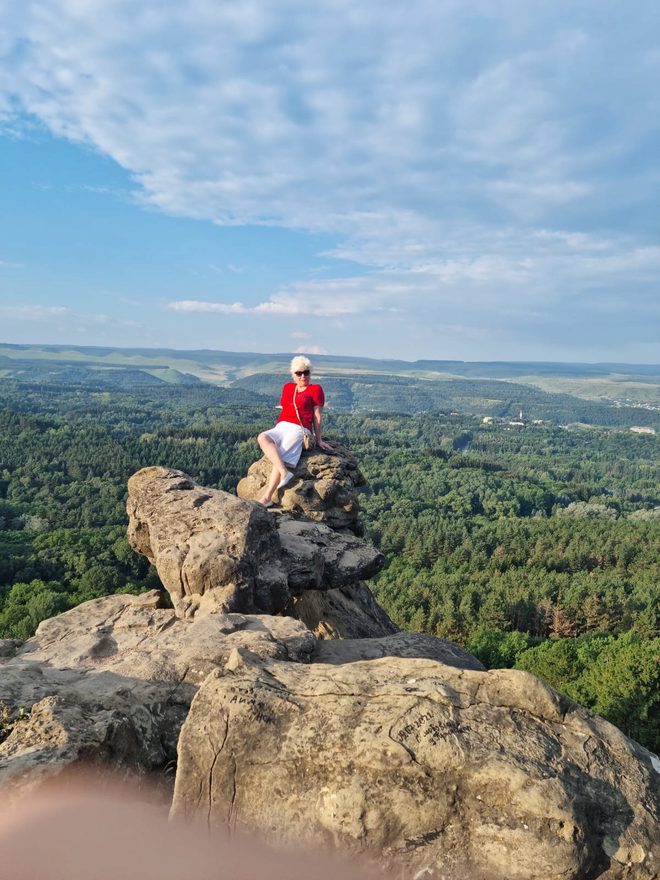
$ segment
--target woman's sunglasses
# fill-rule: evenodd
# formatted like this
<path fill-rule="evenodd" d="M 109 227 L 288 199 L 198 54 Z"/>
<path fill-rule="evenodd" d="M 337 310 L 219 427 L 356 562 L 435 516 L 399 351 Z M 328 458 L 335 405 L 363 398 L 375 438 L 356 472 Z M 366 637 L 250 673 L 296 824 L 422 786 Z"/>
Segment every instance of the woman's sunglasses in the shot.
<path fill-rule="evenodd" d="M 305 369 L 307 370 L 295 371 L 294 370 L 294 375 L 298 377 L 307 376 L 311 375 L 310 374 L 310 369 Z"/>

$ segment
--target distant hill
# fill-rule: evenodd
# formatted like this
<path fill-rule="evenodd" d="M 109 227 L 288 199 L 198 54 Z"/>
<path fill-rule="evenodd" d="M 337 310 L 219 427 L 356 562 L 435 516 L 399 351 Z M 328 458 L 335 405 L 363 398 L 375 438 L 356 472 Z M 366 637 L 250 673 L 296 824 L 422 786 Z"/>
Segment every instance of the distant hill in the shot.
<path fill-rule="evenodd" d="M 524 420 L 543 419 L 563 424 L 580 423 L 628 427 L 636 425 L 660 428 L 660 365 L 604 363 L 593 364 L 534 362 L 468 362 L 452 360 L 421 360 L 413 362 L 389 359 L 320 355 L 313 357 L 317 376 L 322 380 L 334 410 L 413 413 L 428 411 L 455 411 L 506 419 L 517 419 L 522 409 Z M 166 349 L 0 344 L 0 378 L 31 384 L 72 384 L 87 388 L 130 388 L 207 383 L 226 388 L 243 389 L 276 398 L 283 380 L 287 378 L 291 353 L 269 354 L 204 350 L 182 351 Z"/>
<path fill-rule="evenodd" d="M 174 369 L 168 364 L 155 364 L 144 369 L 128 364 L 113 364 L 103 363 L 91 357 L 87 361 L 71 357 L 68 351 L 60 357 L 55 351 L 50 357 L 39 356 L 30 348 L 19 357 L 8 356 L 4 353 L 0 354 L 0 378 L 10 378 L 21 382 L 36 383 L 79 384 L 85 387 L 130 388 L 168 384 L 195 384 L 201 381 L 196 375 Z"/>

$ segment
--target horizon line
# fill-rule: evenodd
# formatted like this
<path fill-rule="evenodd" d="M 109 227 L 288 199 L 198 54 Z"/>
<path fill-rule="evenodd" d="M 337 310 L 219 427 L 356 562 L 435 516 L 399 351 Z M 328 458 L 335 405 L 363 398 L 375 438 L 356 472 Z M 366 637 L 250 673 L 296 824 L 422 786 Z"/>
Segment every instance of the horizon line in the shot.
<path fill-rule="evenodd" d="M 439 358 L 423 357 L 414 361 L 396 357 L 381 356 L 377 357 L 354 354 L 342 355 L 329 353 L 319 354 L 313 353 L 310 358 L 319 362 L 326 360 L 335 360 L 348 361 L 356 359 L 363 361 L 383 361 L 391 363 L 416 365 L 432 363 L 441 364 L 489 364 L 512 365 L 527 364 L 573 366 L 614 367 L 618 366 L 633 367 L 657 367 L 660 371 L 660 363 L 652 361 L 645 362 L 641 361 L 634 362 L 617 360 L 609 361 L 545 360 L 514 359 L 466 360 L 454 358 Z M 224 348 L 220 349 L 204 348 L 177 348 L 169 346 L 133 346 L 127 347 L 101 344 L 83 345 L 72 343 L 42 343 L 38 342 L 20 343 L 0 341 L 0 346 L 20 350 L 39 348 L 43 349 L 85 351 L 112 351 L 129 353 L 133 352 L 138 353 L 147 351 L 158 352 L 169 352 L 181 354 L 200 353 L 229 354 L 261 357 L 288 358 L 301 352 L 288 351 L 265 352 L 238 350 Z"/>

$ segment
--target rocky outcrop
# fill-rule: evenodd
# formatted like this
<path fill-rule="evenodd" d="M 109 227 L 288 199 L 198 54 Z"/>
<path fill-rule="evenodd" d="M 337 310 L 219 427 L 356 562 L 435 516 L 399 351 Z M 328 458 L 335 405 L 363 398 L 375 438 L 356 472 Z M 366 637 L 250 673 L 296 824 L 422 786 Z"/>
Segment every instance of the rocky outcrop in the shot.
<path fill-rule="evenodd" d="M 337 444 L 333 444 L 333 453 L 329 454 L 318 449 L 303 454 L 294 472 L 295 478 L 279 495 L 279 508 L 284 512 L 302 515 L 317 522 L 322 522 L 336 531 L 349 531 L 359 535 L 361 531 L 358 519 L 359 507 L 357 489 L 366 483 L 355 459 L 348 450 Z M 264 457 L 251 466 L 246 477 L 240 481 L 237 487 L 237 494 L 240 498 L 255 500 L 261 495 L 271 470 L 271 463 Z"/>
<path fill-rule="evenodd" d="M 280 545 L 280 559 L 286 573 L 287 584 L 293 596 L 298 596 L 309 590 L 327 590 L 331 588 L 346 588 L 374 575 L 380 570 L 384 561 L 383 555 L 371 545 L 349 533 L 341 534 L 322 524 L 308 520 L 270 514 L 270 521 L 275 523 Z"/>
<path fill-rule="evenodd" d="M 320 845 L 363 856 L 404 880 L 598 880 L 652 880 L 658 870 L 658 776 L 648 752 L 625 738 L 617 729 L 565 699 L 525 672 L 487 670 L 461 647 L 429 636 L 398 632 L 363 582 L 381 566 L 382 555 L 347 530 L 340 533 L 298 511 L 274 512 L 242 498 L 199 486 L 180 471 L 149 467 L 130 478 L 128 503 L 130 543 L 153 561 L 175 608 L 163 608 L 161 591 L 94 600 L 41 624 L 33 640 L 0 642 L 0 701 L 14 714 L 0 726 L 0 786 L 5 798 L 81 762 L 164 778 L 177 765 L 173 815 L 201 817 L 205 823 L 252 828 L 273 842 Z"/>
<path fill-rule="evenodd" d="M 182 472 L 153 466 L 137 472 L 128 482 L 129 541 L 135 550 L 145 555 L 154 564 L 179 616 L 193 616 L 206 596 L 206 605 L 231 611 L 249 610 L 273 613 L 283 609 L 290 599 L 285 572 L 280 562 L 280 545 L 274 523 L 263 508 L 237 499 L 227 493 L 200 487 Z"/>
<path fill-rule="evenodd" d="M 12 787 L 36 784 L 72 765 L 94 763 L 135 774 L 161 773 L 176 762 L 176 745 L 179 731 L 199 684 L 215 669 L 221 668 L 235 647 L 247 648 L 252 655 L 296 662 L 308 662 L 317 641 L 302 623 L 286 617 L 216 614 L 189 620 L 179 619 L 171 608 L 161 608 L 161 593 L 154 591 L 140 596 L 116 595 L 86 603 L 41 624 L 34 638 L 14 645 L 15 654 L 0 661 L 0 703 L 25 715 L 0 744 L 0 784 L 5 798 Z"/>
<path fill-rule="evenodd" d="M 144 468 L 129 479 L 128 487 L 129 540 L 134 549 L 150 558 L 170 595 L 177 615 L 185 617 L 218 611 L 276 614 L 283 611 L 295 596 L 308 589 L 319 590 L 349 586 L 376 573 L 384 558 L 373 547 L 350 534 L 339 534 L 321 523 L 276 515 L 255 503 L 237 498 L 225 492 L 198 486 L 183 472 L 159 467 Z"/>
<path fill-rule="evenodd" d="M 34 788 L 73 766 L 95 766 L 134 777 L 166 764 L 168 751 L 159 734 L 170 726 L 163 720 L 156 726 L 149 704 L 138 717 L 137 705 L 132 704 L 129 711 L 85 701 L 71 686 L 72 676 L 49 676 L 38 684 L 33 677 L 34 670 L 11 670 L 21 674 L 22 685 L 31 684 L 53 692 L 31 705 L 27 717 L 14 725 L 10 734 L 0 745 L 0 781 L 5 805 L 16 795 L 25 793 L 26 788 Z M 175 729 L 179 729 L 185 717 L 183 713 L 176 720 Z M 118 681 L 115 687 L 134 686 L 132 682 Z M 136 701 L 142 695 L 134 694 Z"/>
<path fill-rule="evenodd" d="M 350 854 L 365 856 L 403 878 L 435 877 L 540 880 L 655 877 L 660 855 L 658 777 L 647 752 L 625 738 L 616 728 L 571 703 L 527 673 L 510 670 L 488 672 L 460 669 L 433 661 L 390 658 L 335 666 L 303 666 L 253 658 L 236 651 L 223 669 L 212 673 L 197 694 L 181 733 L 173 815 L 199 818 L 221 826 L 255 828 L 270 842 L 336 847 Z"/>

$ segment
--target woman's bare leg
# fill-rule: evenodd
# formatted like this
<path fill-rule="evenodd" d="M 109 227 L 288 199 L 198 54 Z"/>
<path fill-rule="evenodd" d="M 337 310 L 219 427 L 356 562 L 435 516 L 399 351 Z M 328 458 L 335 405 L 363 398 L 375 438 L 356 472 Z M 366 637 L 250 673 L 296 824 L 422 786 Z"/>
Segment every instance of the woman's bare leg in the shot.
<path fill-rule="evenodd" d="M 272 464 L 272 469 L 264 492 L 258 501 L 263 504 L 270 502 L 278 484 L 286 475 L 288 471 L 286 466 L 282 460 L 277 447 L 273 440 L 264 433 L 260 433 L 257 438 L 260 447 L 265 455 Z"/>
<path fill-rule="evenodd" d="M 265 488 L 261 496 L 256 500 L 262 504 L 267 504 L 271 502 L 277 486 L 280 480 L 280 476 L 279 473 L 275 467 L 273 467 L 269 476 L 269 478 Z"/>

